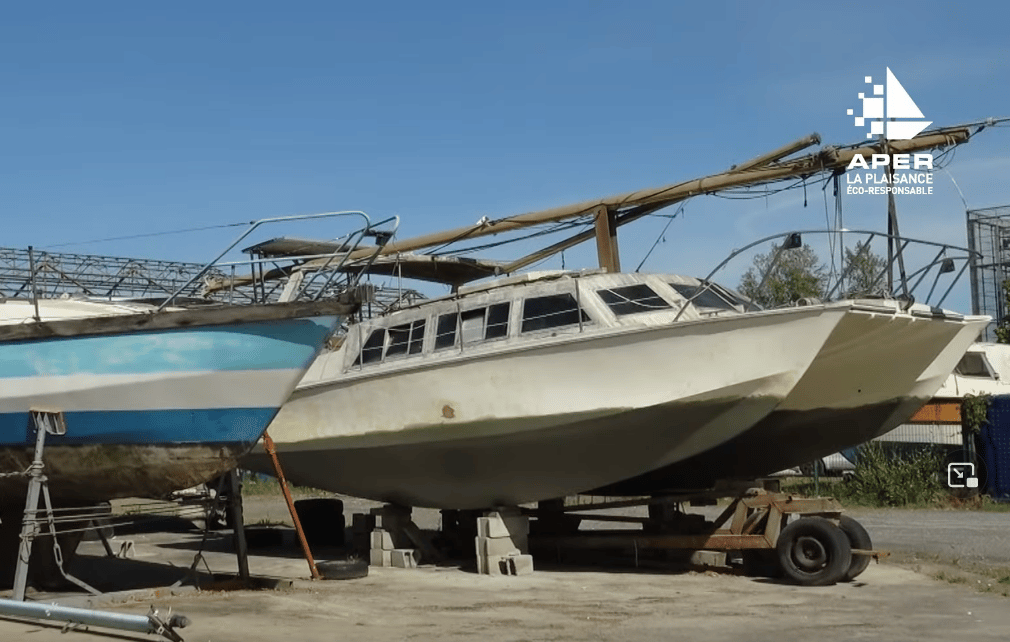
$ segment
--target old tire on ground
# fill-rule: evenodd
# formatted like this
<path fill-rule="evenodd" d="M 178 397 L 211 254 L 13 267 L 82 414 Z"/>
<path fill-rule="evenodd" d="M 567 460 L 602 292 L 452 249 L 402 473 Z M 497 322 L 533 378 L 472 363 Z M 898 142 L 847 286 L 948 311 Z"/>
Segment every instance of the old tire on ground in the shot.
<path fill-rule="evenodd" d="M 317 563 L 316 565 L 319 572 L 323 579 L 332 580 L 338 580 L 359 579 L 367 576 L 369 565 L 367 561 L 363 560 L 333 560 Z"/>
<path fill-rule="evenodd" d="M 819 517 L 805 517 L 796 520 L 785 527 L 779 535 L 776 546 L 777 556 L 785 576 L 803 586 L 824 586 L 834 584 L 844 578 L 852 562 L 851 547 L 845 533 L 831 522 Z"/>
<path fill-rule="evenodd" d="M 868 550 L 872 549 L 872 543 L 869 534 L 858 521 L 846 515 L 841 515 L 839 528 L 848 538 L 851 548 Z M 864 555 L 853 555 L 850 565 L 841 581 L 850 581 L 865 571 L 871 560 L 870 556 Z"/>

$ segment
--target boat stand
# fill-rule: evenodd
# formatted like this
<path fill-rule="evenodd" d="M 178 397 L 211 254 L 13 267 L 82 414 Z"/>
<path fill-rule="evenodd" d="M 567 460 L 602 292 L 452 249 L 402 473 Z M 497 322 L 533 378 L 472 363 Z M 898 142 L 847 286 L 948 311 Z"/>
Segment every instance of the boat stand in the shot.
<path fill-rule="evenodd" d="M 842 506 L 833 498 L 809 498 L 757 488 L 739 486 L 649 498 L 612 501 L 567 506 L 560 502 L 541 502 L 537 509 L 524 511 L 537 518 L 530 533 L 530 549 L 544 553 L 556 552 L 559 559 L 563 550 L 616 550 L 633 552 L 636 567 L 644 553 L 659 551 L 711 551 L 710 555 L 694 555 L 695 564 L 722 566 L 729 556 L 738 557 L 748 568 L 770 570 L 768 574 L 784 573 L 791 580 L 802 585 L 823 585 L 852 579 L 864 570 L 871 559 L 879 561 L 888 552 L 873 550 L 867 532 L 854 520 L 842 514 Z M 683 512 L 682 505 L 715 505 L 718 499 L 731 498 L 730 504 L 712 521 L 700 514 Z M 641 524 L 641 529 L 578 530 L 582 520 Z M 648 517 L 593 513 L 593 511 L 648 506 Z"/>
<path fill-rule="evenodd" d="M 65 417 L 61 411 L 31 409 L 30 414 L 31 422 L 36 432 L 36 441 L 33 461 L 26 472 L 29 477 L 28 488 L 19 546 L 19 552 L 14 576 L 13 599 L 22 602 L 25 597 L 32 548 L 34 540 L 41 535 L 41 530 L 38 505 L 41 493 L 45 506 L 45 518 L 49 531 L 49 536 L 53 537 L 53 552 L 57 569 L 64 578 L 94 595 L 101 593 L 81 580 L 66 572 L 64 568 L 62 552 L 57 535 L 54 513 L 48 487 L 48 481 L 44 471 L 43 453 L 47 434 L 64 435 L 67 430 Z"/>

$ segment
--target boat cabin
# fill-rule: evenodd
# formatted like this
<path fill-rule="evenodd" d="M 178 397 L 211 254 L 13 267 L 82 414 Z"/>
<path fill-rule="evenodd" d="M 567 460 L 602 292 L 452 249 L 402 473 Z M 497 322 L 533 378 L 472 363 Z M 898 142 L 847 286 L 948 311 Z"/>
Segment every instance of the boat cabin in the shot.
<path fill-rule="evenodd" d="M 685 322 L 760 309 L 740 294 L 718 285 L 679 275 L 611 274 L 596 271 L 532 273 L 500 279 L 484 284 L 460 288 L 454 295 L 427 300 L 351 327 L 339 350 L 345 355 L 339 364 L 344 374 L 409 366 L 412 360 L 430 365 L 430 360 L 493 352 L 520 344 L 557 341 L 587 333 L 618 332 L 631 326 L 651 326 Z M 337 367 L 330 358 L 325 370 Z"/>

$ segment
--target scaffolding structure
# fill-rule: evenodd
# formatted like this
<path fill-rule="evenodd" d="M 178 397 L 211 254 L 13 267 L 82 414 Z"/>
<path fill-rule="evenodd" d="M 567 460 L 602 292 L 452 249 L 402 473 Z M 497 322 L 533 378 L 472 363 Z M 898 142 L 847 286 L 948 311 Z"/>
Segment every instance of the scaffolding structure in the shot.
<path fill-rule="evenodd" d="M 993 320 L 987 327 L 982 338 L 986 341 L 995 341 L 995 326 L 1006 317 L 1008 313 L 1003 285 L 1010 277 L 1010 205 L 967 211 L 967 231 L 968 247 L 979 253 L 971 257 L 970 278 L 973 314 L 983 314 L 991 316 Z"/>
<path fill-rule="evenodd" d="M 0 248 L 0 298 L 30 298 L 32 291 L 32 279 L 39 298 L 77 297 L 112 300 L 162 301 L 185 286 L 178 296 L 178 301 L 202 301 L 238 304 L 278 301 L 285 283 L 283 279 L 238 285 L 226 289 L 208 291 L 204 283 L 236 276 L 213 268 L 200 279 L 186 285 L 206 267 L 199 263 L 43 251 L 38 249 Z M 366 305 L 362 311 L 366 317 L 381 313 L 391 308 L 409 304 L 424 297 L 416 291 L 370 286 L 367 290 Z M 326 286 L 328 295 L 336 295 L 346 286 L 345 279 L 335 279 Z M 321 284 L 308 286 L 313 295 Z M 275 267 L 282 269 L 281 257 Z M 249 252 L 258 258 L 263 258 L 259 253 Z"/>

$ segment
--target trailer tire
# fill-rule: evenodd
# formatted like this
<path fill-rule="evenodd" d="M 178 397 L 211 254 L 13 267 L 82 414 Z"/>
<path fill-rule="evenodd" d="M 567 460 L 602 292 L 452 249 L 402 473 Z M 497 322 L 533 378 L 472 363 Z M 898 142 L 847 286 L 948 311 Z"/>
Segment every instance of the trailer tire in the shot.
<path fill-rule="evenodd" d="M 316 564 L 317 569 L 323 579 L 330 580 L 344 580 L 364 578 L 368 575 L 369 565 L 367 561 L 363 560 L 354 559 L 352 560 L 337 560 L 320 562 Z"/>
<path fill-rule="evenodd" d="M 778 538 L 776 548 L 778 559 L 786 577 L 803 586 L 825 586 L 834 584 L 843 579 L 852 562 L 851 546 L 845 533 L 831 522 L 821 517 L 805 517 L 792 522 L 783 529 Z"/>
<path fill-rule="evenodd" d="M 858 521 L 846 515 L 842 515 L 840 519 L 839 528 L 848 538 L 851 548 L 868 550 L 872 549 L 872 541 L 867 531 Z M 841 581 L 851 581 L 865 571 L 870 562 L 870 555 L 853 555 L 850 565 Z"/>

